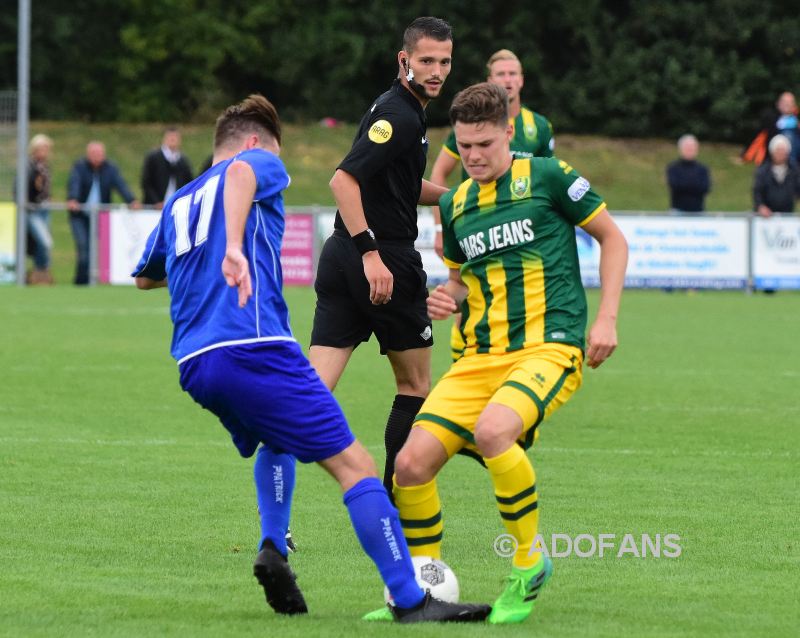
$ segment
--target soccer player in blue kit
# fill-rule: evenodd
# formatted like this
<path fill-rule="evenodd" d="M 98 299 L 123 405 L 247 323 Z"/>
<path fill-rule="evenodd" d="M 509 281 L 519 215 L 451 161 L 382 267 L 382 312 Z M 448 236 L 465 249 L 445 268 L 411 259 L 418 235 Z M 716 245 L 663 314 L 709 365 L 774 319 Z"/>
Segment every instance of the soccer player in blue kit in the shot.
<path fill-rule="evenodd" d="M 216 122 L 213 165 L 205 173 L 176 192 L 164 207 L 159 224 L 149 236 L 144 253 L 133 274 L 140 290 L 168 286 L 174 327 L 171 352 L 178 363 L 181 386 L 195 401 L 219 417 L 242 457 L 256 456 L 254 471 L 262 534 L 253 572 L 264 589 L 268 604 L 279 614 L 307 614 L 307 606 L 288 562 L 285 538 L 294 484 L 294 464 L 290 455 L 305 463 L 317 462 L 339 482 L 358 540 L 375 564 L 395 600 L 394 617 L 399 622 L 484 620 L 490 606 L 446 603 L 432 598 L 418 586 L 398 516 L 377 474 L 373 460 L 351 432 L 335 399 L 316 374 L 292 335 L 286 303 L 282 295 L 282 275 L 279 257 L 284 224 L 282 192 L 291 181 L 279 157 L 281 137 L 280 121 L 273 105 L 261 95 L 253 95 L 225 110 Z M 274 467 L 282 468 L 276 479 Z"/>

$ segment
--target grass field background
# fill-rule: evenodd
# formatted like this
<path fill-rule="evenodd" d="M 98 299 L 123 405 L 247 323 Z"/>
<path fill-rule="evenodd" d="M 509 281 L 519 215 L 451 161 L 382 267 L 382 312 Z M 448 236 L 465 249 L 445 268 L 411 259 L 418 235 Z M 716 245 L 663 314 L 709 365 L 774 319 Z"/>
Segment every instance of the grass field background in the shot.
<path fill-rule="evenodd" d="M 175 364 L 168 356 L 170 329 L 166 292 L 103 287 L 83 289 L 0 288 L 0 515 L 0 636 L 349 636 L 355 634 L 393 636 L 794 636 L 800 623 L 798 517 L 800 407 L 797 402 L 800 295 L 791 292 L 771 296 L 721 292 L 670 295 L 659 291 L 627 291 L 619 324 L 621 348 L 601 369 L 585 373 L 584 388 L 544 425 L 533 456 L 540 491 L 543 534 L 679 534 L 682 551 L 680 558 L 556 558 L 555 573 L 531 618 L 522 626 L 375 627 L 358 619 L 383 601 L 378 575 L 357 545 L 335 484 L 316 467 L 300 468 L 292 525 L 301 550 L 292 560 L 312 611 L 307 618 L 279 618 L 268 609 L 251 572 L 258 532 L 250 460 L 240 460 L 221 426 L 180 391 Z M 463 600 L 492 601 L 510 565 L 491 549 L 494 538 L 503 532 L 485 472 L 469 459 L 456 458 L 440 478 L 445 524 L 444 557 L 460 578 Z M 359 348 L 336 393 L 354 429 L 382 464 L 382 429 L 394 392 L 388 367 L 372 342 Z M 312 290 L 288 289 L 297 340 L 307 344 L 313 307 Z M 446 326 L 437 323 L 434 375 L 447 369 Z"/>

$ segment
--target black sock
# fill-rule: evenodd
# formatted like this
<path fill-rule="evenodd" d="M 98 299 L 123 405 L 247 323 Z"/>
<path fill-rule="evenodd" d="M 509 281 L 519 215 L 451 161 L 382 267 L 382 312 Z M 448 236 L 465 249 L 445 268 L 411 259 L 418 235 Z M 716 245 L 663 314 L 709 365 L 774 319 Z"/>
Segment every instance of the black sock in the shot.
<path fill-rule="evenodd" d="M 413 422 L 425 399 L 421 397 L 397 394 L 395 397 L 385 430 L 385 437 L 386 459 L 383 483 L 393 504 L 394 500 L 392 493 L 393 485 L 392 481 L 393 477 L 396 457 L 409 435 Z"/>

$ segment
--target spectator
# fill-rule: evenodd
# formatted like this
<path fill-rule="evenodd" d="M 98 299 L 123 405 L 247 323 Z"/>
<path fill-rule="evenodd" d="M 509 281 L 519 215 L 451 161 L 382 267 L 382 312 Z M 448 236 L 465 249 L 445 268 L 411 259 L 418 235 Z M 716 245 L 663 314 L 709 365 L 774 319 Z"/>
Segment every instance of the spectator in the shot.
<path fill-rule="evenodd" d="M 96 214 L 99 205 L 110 203 L 112 190 L 116 190 L 132 208 L 139 208 L 140 205 L 115 165 L 106 159 L 105 145 L 98 141 L 90 141 L 87 146 L 85 157 L 77 160 L 72 167 L 68 181 L 67 207 L 70 212 L 70 225 L 76 247 L 77 262 L 74 282 L 77 286 L 89 284 L 90 214 Z"/>
<path fill-rule="evenodd" d="M 794 211 L 795 198 L 800 197 L 800 169 L 797 164 L 790 159 L 791 149 L 791 143 L 785 135 L 776 135 L 769 143 L 769 158 L 756 170 L 753 190 L 754 208 L 758 214 L 764 217 L 769 217 L 775 212 L 783 212 L 788 213 Z"/>
<path fill-rule="evenodd" d="M 679 158 L 668 165 L 666 173 L 670 194 L 670 208 L 682 214 L 696 214 L 704 211 L 704 200 L 711 187 L 710 175 L 707 167 L 696 160 L 699 150 L 699 143 L 695 135 L 687 134 L 679 138 L 677 145 L 679 154 Z"/>
<path fill-rule="evenodd" d="M 192 169 L 187 159 L 181 152 L 181 135 L 177 128 L 169 127 L 164 131 L 161 147 L 153 150 L 145 156 L 142 172 L 141 181 L 144 205 L 152 205 L 161 208 L 166 200 L 178 189 L 193 179 Z"/>
<path fill-rule="evenodd" d="M 787 91 L 779 95 L 774 107 L 767 109 L 762 116 L 762 126 L 760 131 L 743 154 L 743 160 L 752 161 L 759 165 L 766 159 L 768 143 L 778 134 L 786 136 L 792 146 L 791 157 L 796 163 L 800 163 L 800 125 L 798 121 L 798 108 L 794 94 Z"/>
<path fill-rule="evenodd" d="M 796 163 L 800 162 L 800 125 L 798 122 L 798 107 L 794 95 L 790 92 L 784 92 L 779 97 L 776 103 L 776 109 L 777 113 L 774 113 L 769 131 L 769 142 L 777 135 L 783 135 L 788 138 L 791 148 L 790 157 Z"/>
<path fill-rule="evenodd" d="M 33 270 L 28 273 L 26 279 L 28 284 L 52 284 L 53 280 L 50 270 L 50 259 L 53 242 L 50 230 L 50 212 L 47 206 L 51 193 L 51 179 L 49 161 L 53 143 L 52 139 L 45 135 L 39 134 L 33 137 L 29 144 L 29 160 L 27 172 L 28 188 L 28 203 L 30 207 L 27 212 L 27 233 L 34 264 Z"/>

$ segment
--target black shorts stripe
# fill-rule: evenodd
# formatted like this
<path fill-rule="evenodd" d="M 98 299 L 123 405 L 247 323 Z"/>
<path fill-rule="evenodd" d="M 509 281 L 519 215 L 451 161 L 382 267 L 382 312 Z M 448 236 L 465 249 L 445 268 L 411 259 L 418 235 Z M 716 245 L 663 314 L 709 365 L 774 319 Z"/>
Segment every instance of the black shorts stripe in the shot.
<path fill-rule="evenodd" d="M 440 510 L 433 516 L 427 519 L 405 519 L 401 518 L 400 522 L 403 528 L 416 529 L 431 527 L 440 522 L 442 518 Z"/>
<path fill-rule="evenodd" d="M 536 485 L 534 484 L 528 488 L 512 496 L 508 497 L 495 496 L 498 503 L 506 505 L 511 505 L 525 498 L 526 497 L 536 493 Z"/>
<path fill-rule="evenodd" d="M 538 500 L 526 506 L 516 512 L 506 512 L 500 511 L 500 515 L 504 520 L 515 521 L 538 508 Z"/>
<path fill-rule="evenodd" d="M 420 546 L 440 542 L 444 536 L 441 532 L 435 535 L 417 538 L 406 538 L 406 542 L 408 546 Z"/>

